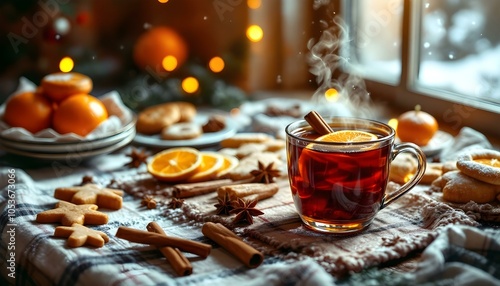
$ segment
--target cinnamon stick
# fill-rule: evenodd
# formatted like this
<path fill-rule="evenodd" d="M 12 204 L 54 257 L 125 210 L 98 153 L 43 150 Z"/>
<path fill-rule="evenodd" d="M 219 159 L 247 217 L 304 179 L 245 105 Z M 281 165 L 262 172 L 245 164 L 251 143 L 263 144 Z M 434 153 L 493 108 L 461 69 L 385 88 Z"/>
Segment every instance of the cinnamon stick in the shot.
<path fill-rule="evenodd" d="M 228 192 L 229 197 L 233 199 L 240 198 L 255 199 L 259 201 L 273 196 L 279 191 L 279 187 L 277 183 L 268 183 L 270 184 L 262 183 L 246 183 L 242 184 L 238 184 L 223 186 L 217 189 L 218 198 L 223 199 Z"/>
<path fill-rule="evenodd" d="M 178 248 L 166 247 L 159 247 L 160 252 L 164 255 L 169 262 L 176 273 L 180 276 L 186 276 L 192 274 L 192 266 L 188 259 L 180 252 Z M 166 234 L 162 228 L 155 222 L 150 222 L 146 228 L 150 232 L 158 233 L 166 236 Z"/>
<path fill-rule="evenodd" d="M 234 182 L 230 179 L 219 179 L 221 180 L 216 180 L 204 182 L 177 184 L 173 186 L 173 196 L 177 198 L 186 198 L 214 192 L 218 187 L 228 185 Z"/>
<path fill-rule="evenodd" d="M 158 247 L 164 247 L 168 246 L 172 247 L 176 247 L 180 250 L 198 255 L 204 258 L 208 256 L 211 250 L 211 245 L 185 239 L 174 237 L 166 236 L 161 234 L 149 232 L 122 226 L 120 226 L 117 231 L 115 236 L 132 242 L 145 244 L 154 245 Z"/>
<path fill-rule="evenodd" d="M 173 186 L 173 190 L 172 195 L 176 198 L 186 198 L 205 194 L 209 193 L 214 192 L 220 187 L 240 183 L 244 183 L 252 181 L 253 177 L 245 180 L 235 181 L 228 179 L 222 179 L 202 182 L 190 183 L 177 184 Z"/>
<path fill-rule="evenodd" d="M 235 256 L 241 261 L 249 268 L 255 268 L 259 266 L 263 261 L 263 254 L 252 247 L 246 243 L 239 237 L 221 224 L 217 223 L 208 222 L 203 225 L 202 229 L 202 233 L 206 236 L 214 241 Z"/>
<path fill-rule="evenodd" d="M 310 112 L 304 116 L 304 118 L 311 126 L 315 131 L 321 135 L 329 134 L 330 133 L 334 132 L 321 116 L 320 114 L 315 111 Z"/>

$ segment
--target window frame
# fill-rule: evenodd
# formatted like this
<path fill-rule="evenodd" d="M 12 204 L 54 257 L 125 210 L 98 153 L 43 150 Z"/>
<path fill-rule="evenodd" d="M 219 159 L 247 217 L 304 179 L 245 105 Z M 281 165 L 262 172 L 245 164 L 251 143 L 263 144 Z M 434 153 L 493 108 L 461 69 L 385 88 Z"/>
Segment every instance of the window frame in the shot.
<path fill-rule="evenodd" d="M 401 34 L 401 73 L 399 82 L 393 84 L 366 77 L 364 78 L 366 86 L 375 102 L 387 103 L 396 115 L 406 110 L 413 109 L 415 105 L 419 104 L 439 121 L 441 129 L 456 135 L 462 127 L 467 126 L 485 134 L 485 135 L 500 138 L 500 130 L 495 123 L 500 120 L 500 107 L 480 99 L 472 99 L 456 93 L 422 86 L 418 84 L 418 70 L 420 54 L 420 34 L 422 8 L 421 1 L 409 0 L 403 0 L 403 14 Z M 356 7 L 348 0 L 341 0 L 341 7 L 342 14 L 347 23 L 352 20 L 350 7 Z"/>

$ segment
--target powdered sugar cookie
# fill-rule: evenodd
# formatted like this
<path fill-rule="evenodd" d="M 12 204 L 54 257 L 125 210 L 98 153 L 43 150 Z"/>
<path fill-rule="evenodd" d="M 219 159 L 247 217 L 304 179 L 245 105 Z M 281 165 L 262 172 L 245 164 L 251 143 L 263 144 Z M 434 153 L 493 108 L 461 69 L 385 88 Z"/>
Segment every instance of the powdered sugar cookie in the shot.
<path fill-rule="evenodd" d="M 181 117 L 180 111 L 178 105 L 174 103 L 166 103 L 152 106 L 145 109 L 139 113 L 136 125 L 137 132 L 145 134 L 158 134 L 166 127 L 178 122 Z"/>
<path fill-rule="evenodd" d="M 222 140 L 220 144 L 222 148 L 237 148 L 244 144 L 251 143 L 263 143 L 267 141 L 272 139 L 273 138 L 269 135 L 265 133 L 255 132 L 249 132 L 247 133 L 240 133 L 236 134 L 233 136 Z"/>
<path fill-rule="evenodd" d="M 201 136 L 202 132 L 201 126 L 195 123 L 191 122 L 184 122 L 180 123 L 176 123 L 166 127 L 162 130 L 161 134 L 161 138 L 167 140 L 182 140 L 193 139 Z"/>
<path fill-rule="evenodd" d="M 195 105 L 191 103 L 187 102 L 177 101 L 179 102 L 173 102 L 174 105 L 175 103 L 178 107 L 180 112 L 180 117 L 179 122 L 192 122 L 195 117 L 197 113 L 197 111 Z"/>
<path fill-rule="evenodd" d="M 444 200 L 455 203 L 466 203 L 470 201 L 473 201 L 477 203 L 486 203 L 494 201 L 497 195 L 500 191 L 500 187 L 480 181 L 468 176 L 460 171 L 451 171 L 441 176 L 433 182 L 431 188 L 436 191 L 442 190 Z"/>
<path fill-rule="evenodd" d="M 485 149 L 483 150 L 479 150 L 471 151 L 470 153 L 462 155 L 457 159 L 457 168 L 461 171 L 469 176 L 481 181 L 492 184 L 496 185 L 500 185 L 500 152 L 492 150 Z"/>

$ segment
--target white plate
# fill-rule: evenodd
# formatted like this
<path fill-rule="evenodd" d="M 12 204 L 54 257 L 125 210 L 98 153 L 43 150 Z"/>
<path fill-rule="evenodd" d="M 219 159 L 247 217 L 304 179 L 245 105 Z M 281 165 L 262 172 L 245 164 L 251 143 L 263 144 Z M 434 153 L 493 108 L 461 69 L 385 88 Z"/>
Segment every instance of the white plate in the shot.
<path fill-rule="evenodd" d="M 420 148 L 424 153 L 426 156 L 430 157 L 434 156 L 439 153 L 444 149 L 448 147 L 453 141 L 454 137 L 450 134 L 446 132 L 439 130 L 438 130 L 428 143 L 428 144 L 424 146 L 420 146 Z M 397 142 L 401 142 L 399 138 L 397 138 Z"/>
<path fill-rule="evenodd" d="M 230 114 L 219 111 L 208 111 L 198 111 L 196 116 L 193 122 L 199 124 L 200 126 L 206 123 L 211 115 L 217 114 L 225 116 L 225 128 L 220 131 L 216 132 L 203 133 L 201 136 L 193 139 L 185 140 L 165 140 L 161 138 L 159 134 L 151 135 L 146 135 L 137 133 L 133 142 L 138 144 L 153 147 L 163 148 L 180 147 L 200 147 L 214 145 L 227 138 L 234 135 L 238 131 L 239 125 L 238 121 L 232 119 Z"/>
<path fill-rule="evenodd" d="M 6 151 L 10 153 L 28 157 L 46 160 L 61 161 L 66 160 L 85 159 L 93 157 L 100 155 L 107 154 L 119 149 L 125 146 L 131 142 L 135 136 L 135 129 L 134 127 L 127 137 L 115 144 L 102 148 L 87 150 L 82 149 L 81 151 L 75 150 L 71 150 L 75 152 L 59 153 L 44 153 L 28 151 L 21 150 L 5 146 L 0 143 L 0 147 Z"/>
<path fill-rule="evenodd" d="M 7 147 L 24 151 L 40 153 L 63 153 L 80 152 L 83 150 L 92 150 L 107 147 L 117 143 L 122 140 L 128 137 L 131 133 L 135 131 L 134 125 L 128 128 L 128 129 L 114 135 L 92 140 L 85 140 L 77 142 L 73 142 L 63 143 L 59 142 L 49 143 L 46 142 L 37 144 L 31 142 L 29 143 L 25 141 L 15 141 L 11 139 L 6 139 L 0 138 L 0 144 Z"/>
<path fill-rule="evenodd" d="M 453 141 L 454 137 L 450 134 L 446 132 L 440 130 L 439 129 L 430 141 L 429 141 L 427 145 L 423 146 L 421 146 L 422 151 L 427 155 L 425 156 L 433 156 L 437 154 L 450 145 Z"/>

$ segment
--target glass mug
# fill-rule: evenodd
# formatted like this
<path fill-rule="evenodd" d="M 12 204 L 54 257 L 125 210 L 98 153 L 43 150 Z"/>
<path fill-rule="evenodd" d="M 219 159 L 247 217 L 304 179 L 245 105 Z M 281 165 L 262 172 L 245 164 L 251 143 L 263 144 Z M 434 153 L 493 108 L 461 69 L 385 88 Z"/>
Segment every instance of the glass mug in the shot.
<path fill-rule="evenodd" d="M 319 136 L 305 120 L 293 122 L 286 127 L 287 155 L 287 163 L 290 185 L 296 209 L 302 221 L 307 227 L 317 231 L 331 233 L 348 233 L 357 232 L 365 228 L 371 223 L 378 211 L 382 209 L 406 193 L 419 182 L 425 172 L 426 164 L 426 159 L 424 154 L 417 145 L 410 143 L 395 144 L 395 131 L 389 125 L 372 120 L 353 118 L 334 117 L 324 119 L 334 131 L 343 130 L 356 130 L 368 132 L 378 136 L 375 140 L 363 142 L 349 142 L 345 143 L 316 141 Z M 396 191 L 385 194 L 391 161 L 399 154 L 405 152 L 411 153 L 417 158 L 418 164 L 417 171 L 413 177 Z"/>

